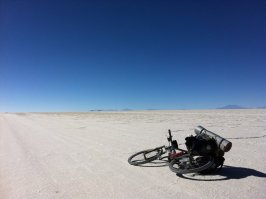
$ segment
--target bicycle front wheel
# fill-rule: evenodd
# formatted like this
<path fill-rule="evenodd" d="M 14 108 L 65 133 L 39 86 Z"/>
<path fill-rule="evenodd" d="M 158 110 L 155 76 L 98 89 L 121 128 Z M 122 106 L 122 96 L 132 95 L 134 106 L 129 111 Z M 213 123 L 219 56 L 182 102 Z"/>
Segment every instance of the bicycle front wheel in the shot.
<path fill-rule="evenodd" d="M 158 148 L 145 150 L 139 152 L 135 154 L 134 154 L 128 158 L 128 163 L 135 166 L 151 162 L 155 160 L 160 157 L 163 153 L 163 147 L 156 147 Z"/>
<path fill-rule="evenodd" d="M 178 157 L 173 160 L 169 163 L 170 170 L 178 174 L 197 173 L 198 173 L 209 168 L 210 167 L 214 164 L 214 160 L 213 157 L 209 156 L 192 156 L 188 154 L 185 154 L 185 155 Z"/>

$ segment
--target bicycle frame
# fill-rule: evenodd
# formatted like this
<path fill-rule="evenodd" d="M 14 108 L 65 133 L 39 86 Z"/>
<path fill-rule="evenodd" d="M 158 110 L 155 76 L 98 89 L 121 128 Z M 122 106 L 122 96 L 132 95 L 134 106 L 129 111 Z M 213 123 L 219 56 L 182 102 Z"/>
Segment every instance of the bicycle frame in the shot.
<path fill-rule="evenodd" d="M 158 147 L 150 151 L 145 154 L 144 153 L 144 158 L 147 160 L 146 154 L 153 152 L 153 151 L 157 151 L 158 153 L 157 159 L 160 160 L 165 159 L 163 158 L 168 158 L 168 160 L 169 162 L 177 157 L 182 156 L 180 155 L 188 154 L 188 152 L 187 150 L 181 149 L 179 148 L 176 140 L 172 140 L 172 136 L 170 128 L 169 131 L 168 129 L 169 137 L 167 137 L 168 143 L 169 141 L 169 146 L 165 146 L 165 145 Z M 168 152 L 168 155 L 163 157 L 161 156 L 163 155 Z M 177 152 L 178 151 L 180 152 Z"/>

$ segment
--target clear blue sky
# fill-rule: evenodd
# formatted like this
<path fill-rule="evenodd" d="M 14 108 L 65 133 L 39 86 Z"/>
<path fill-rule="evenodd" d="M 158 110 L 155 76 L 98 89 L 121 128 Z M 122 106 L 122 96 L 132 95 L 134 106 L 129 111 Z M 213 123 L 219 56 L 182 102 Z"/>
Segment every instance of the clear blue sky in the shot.
<path fill-rule="evenodd" d="M 212 0 L 206 1 L 202 0 L 153 0 L 89 1 L 25 0 L 21 1 L 11 0 L 0 0 L 0 111 L 86 111 L 92 109 L 203 109 L 214 108 L 230 104 L 253 107 L 266 105 L 266 1 L 246 0 Z"/>

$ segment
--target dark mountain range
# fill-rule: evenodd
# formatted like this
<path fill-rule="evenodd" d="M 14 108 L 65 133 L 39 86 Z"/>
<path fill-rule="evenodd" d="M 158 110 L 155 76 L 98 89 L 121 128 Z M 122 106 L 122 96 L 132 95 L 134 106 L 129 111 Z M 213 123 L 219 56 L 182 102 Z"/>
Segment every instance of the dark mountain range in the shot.
<path fill-rule="evenodd" d="M 222 107 L 216 109 L 246 109 L 246 107 L 244 107 L 237 105 L 229 105 Z"/>

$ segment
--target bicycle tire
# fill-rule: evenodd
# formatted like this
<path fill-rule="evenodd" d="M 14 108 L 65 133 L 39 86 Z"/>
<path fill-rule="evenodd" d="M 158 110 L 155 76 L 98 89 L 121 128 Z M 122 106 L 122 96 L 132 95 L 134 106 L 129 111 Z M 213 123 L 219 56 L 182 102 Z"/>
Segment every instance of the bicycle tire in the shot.
<path fill-rule="evenodd" d="M 144 150 L 136 153 L 131 156 L 128 158 L 128 162 L 130 165 L 134 165 L 135 166 L 148 163 L 153 161 L 160 157 L 163 153 L 162 147 L 156 147 L 158 148 Z M 158 152 L 153 155 L 153 156 L 146 158 L 146 155 L 152 152 L 155 152 L 153 151 Z M 135 157 L 140 156 L 142 155 L 143 157 L 143 159 L 138 160 L 134 160 Z"/>
<path fill-rule="evenodd" d="M 169 164 L 169 169 L 175 173 L 180 174 L 194 173 L 198 173 L 211 167 L 214 163 L 214 158 L 210 156 L 192 156 L 188 154 L 186 154 L 172 160 Z M 193 162 L 192 164 L 191 162 L 191 158 Z"/>

